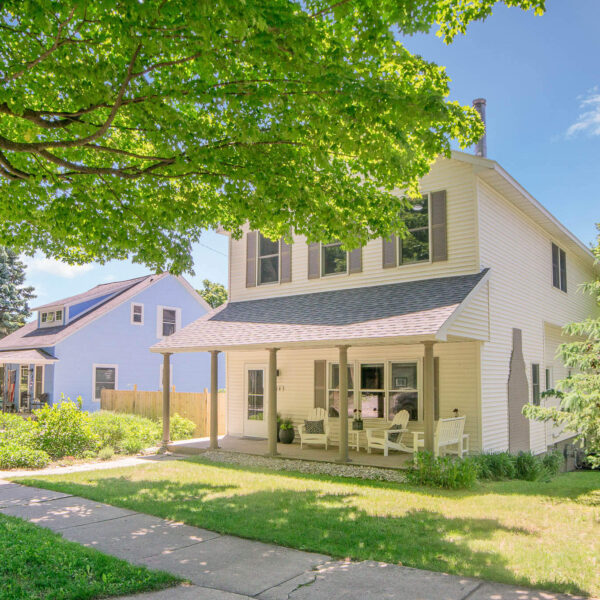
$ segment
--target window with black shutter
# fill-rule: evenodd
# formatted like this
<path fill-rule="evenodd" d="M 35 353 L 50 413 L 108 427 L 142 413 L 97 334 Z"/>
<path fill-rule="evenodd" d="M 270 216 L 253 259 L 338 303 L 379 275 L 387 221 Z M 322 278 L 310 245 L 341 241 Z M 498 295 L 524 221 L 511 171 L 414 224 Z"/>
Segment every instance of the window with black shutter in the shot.
<path fill-rule="evenodd" d="M 552 243 L 552 274 L 553 286 L 562 291 L 567 293 L 567 278 L 566 255 L 565 251 L 558 247 L 556 244 Z"/>
<path fill-rule="evenodd" d="M 534 405 L 539 406 L 540 404 L 540 368 L 539 364 L 533 363 L 531 372 L 532 376 L 532 401 Z"/>

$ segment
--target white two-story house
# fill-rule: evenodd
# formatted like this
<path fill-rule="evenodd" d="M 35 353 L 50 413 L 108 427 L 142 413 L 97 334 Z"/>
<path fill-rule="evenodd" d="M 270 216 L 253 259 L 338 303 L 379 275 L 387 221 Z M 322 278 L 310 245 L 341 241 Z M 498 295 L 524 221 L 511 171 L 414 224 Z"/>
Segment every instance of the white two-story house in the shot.
<path fill-rule="evenodd" d="M 365 428 L 386 425 L 400 409 L 410 411 L 409 428 L 423 429 L 425 413 L 436 419 L 466 414 L 465 432 L 469 434 L 471 451 L 528 450 L 539 453 L 568 436 L 542 423 L 530 422 L 521 413 L 524 404 L 546 402 L 540 394 L 567 374 L 555 352 L 562 341 L 561 328 L 566 324 L 598 313 L 594 299 L 578 291 L 578 285 L 595 277 L 593 254 L 495 161 L 455 151 L 450 159 L 439 159 L 421 183 L 423 199 L 416 202 L 408 222 L 411 234 L 405 239 L 375 240 L 348 254 L 337 244 L 307 244 L 303 236 L 295 236 L 292 244 L 270 241 L 255 231 L 246 231 L 242 239 L 229 241 L 229 302 L 152 347 L 154 352 L 171 353 L 219 350 L 226 355 L 229 436 L 268 438 L 269 434 L 269 407 L 301 424 L 313 406 L 327 410 L 333 445 L 337 443 L 340 420 L 339 371 L 340 347 L 345 348 L 348 364 L 348 418 L 361 409 Z"/>

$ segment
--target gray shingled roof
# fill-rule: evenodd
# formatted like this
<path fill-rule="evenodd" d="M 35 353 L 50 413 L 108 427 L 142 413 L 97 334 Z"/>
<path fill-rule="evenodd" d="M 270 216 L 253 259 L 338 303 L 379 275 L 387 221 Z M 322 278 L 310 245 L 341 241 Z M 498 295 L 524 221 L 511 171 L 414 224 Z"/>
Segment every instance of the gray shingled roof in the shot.
<path fill-rule="evenodd" d="M 322 344 L 337 341 L 363 339 L 405 338 L 434 336 L 445 322 L 482 280 L 488 269 L 475 274 L 331 291 L 229 303 L 180 330 L 152 347 L 154 352 L 205 350 L 263 346 L 268 345 Z"/>

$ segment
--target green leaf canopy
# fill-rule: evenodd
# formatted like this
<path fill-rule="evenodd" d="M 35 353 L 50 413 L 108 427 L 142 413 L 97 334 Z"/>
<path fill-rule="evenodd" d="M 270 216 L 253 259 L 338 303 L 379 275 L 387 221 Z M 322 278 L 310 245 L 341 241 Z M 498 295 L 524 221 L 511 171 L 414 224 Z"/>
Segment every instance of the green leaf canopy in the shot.
<path fill-rule="evenodd" d="M 343 0 L 334 4 L 321 0 L 192 0 L 6 0 L 0 8 L 0 243 L 28 253 L 38 250 L 71 263 L 129 257 L 155 268 L 180 272 L 191 269 L 190 247 L 204 228 L 221 226 L 238 235 L 244 222 L 274 238 L 294 231 L 312 240 L 341 239 L 348 248 L 403 229 L 402 200 L 393 190 L 417 193 L 418 182 L 438 155 L 448 154 L 452 138 L 465 147 L 478 139 L 484 129 L 474 110 L 448 101 L 449 79 L 443 68 L 409 52 L 398 39 L 439 26 L 439 33 L 447 43 L 471 21 L 487 17 L 498 0 Z M 544 0 L 504 0 L 504 4 L 543 12 Z"/>

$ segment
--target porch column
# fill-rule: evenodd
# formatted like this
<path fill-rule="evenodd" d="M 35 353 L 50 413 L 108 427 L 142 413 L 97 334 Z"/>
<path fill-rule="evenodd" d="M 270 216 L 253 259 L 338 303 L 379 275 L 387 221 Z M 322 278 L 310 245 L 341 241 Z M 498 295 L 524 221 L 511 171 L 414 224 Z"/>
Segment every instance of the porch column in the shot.
<path fill-rule="evenodd" d="M 210 351 L 211 357 L 211 384 L 210 423 L 210 449 L 214 450 L 219 448 L 218 443 L 218 357 L 219 351 L 217 350 Z"/>
<path fill-rule="evenodd" d="M 434 363 L 433 350 L 434 342 L 423 342 L 424 349 L 423 372 L 423 408 L 424 430 L 424 437 L 425 451 L 434 452 Z"/>
<path fill-rule="evenodd" d="M 170 377 L 170 353 L 163 353 L 163 375 L 162 379 L 163 395 L 163 408 L 162 412 L 163 424 L 162 452 L 166 451 L 167 447 L 170 442 L 170 384 L 171 386 Z"/>
<path fill-rule="evenodd" d="M 268 406 L 267 410 L 268 422 L 268 456 L 277 456 L 277 388 L 277 348 L 269 348 L 268 387 Z"/>
<path fill-rule="evenodd" d="M 347 358 L 348 346 L 339 346 L 339 389 L 340 405 L 339 428 L 339 454 L 337 462 L 343 463 L 350 462 L 348 454 L 348 377 Z"/>

